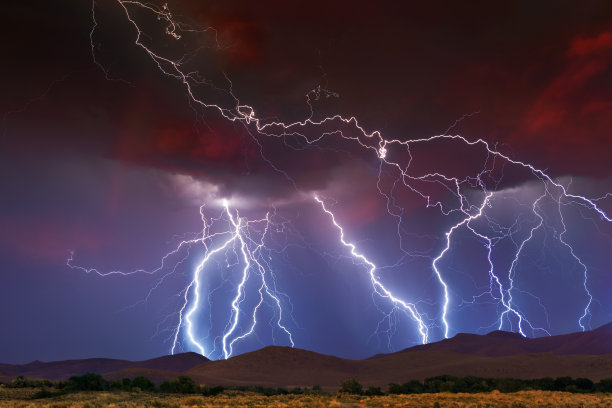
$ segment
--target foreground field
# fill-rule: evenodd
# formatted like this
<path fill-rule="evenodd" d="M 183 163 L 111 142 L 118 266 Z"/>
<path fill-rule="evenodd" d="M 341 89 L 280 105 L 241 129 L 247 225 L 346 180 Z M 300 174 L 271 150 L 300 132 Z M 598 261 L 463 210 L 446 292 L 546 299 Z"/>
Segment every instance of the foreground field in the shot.
<path fill-rule="evenodd" d="M 359 407 L 434 407 L 498 408 L 543 407 L 576 407 L 587 408 L 612 407 L 612 394 L 576 394 L 561 392 L 535 391 L 526 391 L 505 394 L 497 392 L 472 394 L 451 393 L 378 396 L 374 397 L 340 396 L 334 394 L 312 395 L 281 395 L 268 397 L 260 395 L 235 392 L 228 392 L 214 397 L 188 396 L 161 394 L 118 392 L 84 392 L 40 399 L 32 399 L 38 390 L 0 389 L 0 406 L 10 408 L 86 408 L 109 407 L 123 408 L 158 407 L 178 408 L 187 407 L 214 407 L 243 408 L 272 407 L 282 408 L 297 407 L 336 407 L 340 408 Z"/>

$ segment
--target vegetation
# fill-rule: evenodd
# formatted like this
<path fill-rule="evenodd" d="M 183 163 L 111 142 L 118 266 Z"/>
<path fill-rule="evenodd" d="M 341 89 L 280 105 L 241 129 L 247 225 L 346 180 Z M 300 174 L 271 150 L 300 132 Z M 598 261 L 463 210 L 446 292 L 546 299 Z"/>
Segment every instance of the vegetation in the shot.
<path fill-rule="evenodd" d="M 374 396 L 343 394 L 289 394 L 268 396 L 248 392 L 227 390 L 219 395 L 208 397 L 195 394 L 168 394 L 144 392 L 104 391 L 73 392 L 46 399 L 32 399 L 32 395 L 37 392 L 37 388 L 12 388 L 0 386 L 0 405 L 4 408 L 100 408 L 104 407 L 125 408 L 181 408 L 185 407 L 212 408 L 262 408 L 266 407 L 285 408 L 338 408 L 361 407 L 379 408 L 388 407 L 421 408 L 530 408 L 534 407 L 595 408 L 612 408 L 612 394 L 587 394 L 552 391 L 523 391 L 516 393 L 501 393 L 496 391 L 489 393 L 441 393 Z"/>
<path fill-rule="evenodd" d="M 496 391 L 507 393 L 536 390 L 547 391 L 561 391 L 575 393 L 612 393 L 612 378 L 600 380 L 597 384 L 586 378 L 579 378 L 565 377 L 524 380 L 511 378 L 485 378 L 469 376 L 465 377 L 457 377 L 444 375 L 425 379 L 423 382 L 417 380 L 413 380 L 400 385 L 395 383 L 389 384 L 387 394 L 417 394 L 446 392 L 451 393 L 478 393 Z M 349 379 L 341 383 L 340 392 L 359 395 L 381 395 L 379 388 L 371 387 L 364 393 L 362 385 L 354 379 Z"/>
<path fill-rule="evenodd" d="M 46 379 L 26 378 L 22 376 L 18 376 L 7 386 L 14 388 L 23 388 L 46 387 L 50 387 L 58 384 Z"/>
<path fill-rule="evenodd" d="M 596 383 L 586 378 L 559 377 L 524 380 L 508 378 L 457 377 L 445 375 L 428 378 L 423 381 L 413 380 L 402 384 L 390 383 L 385 394 L 380 387 L 371 386 L 366 389 L 354 377 L 341 382 L 339 392 L 345 394 L 370 396 L 410 394 L 454 393 L 479 393 L 497 391 L 504 393 L 538 390 L 543 391 L 560 391 L 574 393 L 612 393 L 612 378 L 604 379 Z M 3 385 L 4 388 L 38 388 L 42 390 L 40 397 L 57 395 L 63 393 L 86 391 L 106 391 L 157 392 L 172 394 L 200 394 L 204 396 L 212 396 L 220 394 L 225 390 L 254 393 L 266 396 L 283 395 L 316 395 L 321 393 L 321 386 L 314 386 L 310 389 L 297 387 L 291 389 L 256 386 L 211 387 L 198 385 L 191 377 L 180 376 L 175 380 L 165 381 L 158 387 L 146 377 L 139 376 L 133 379 L 125 378 L 115 381 L 108 381 L 98 374 L 88 373 L 80 376 L 74 376 L 66 381 L 54 381 L 16 377 L 11 383 Z"/>
<path fill-rule="evenodd" d="M 167 393 L 190 394 L 194 394 L 198 391 L 198 387 L 193 379 L 189 377 L 185 376 L 179 376 L 176 380 L 166 381 L 161 384 L 159 390 L 162 392 Z"/>
<path fill-rule="evenodd" d="M 602 380 L 596 384 L 592 381 L 586 378 L 581 378 L 561 377 L 554 379 L 549 377 L 545 378 L 525 380 L 509 378 L 491 378 L 440 376 L 426 379 L 422 384 L 417 381 L 411 381 L 408 385 L 402 384 L 402 393 L 411 393 L 462 392 L 466 393 L 487 392 L 496 390 L 504 393 L 531 390 L 554 391 L 561 391 L 577 393 L 612 392 L 612 379 Z"/>
<path fill-rule="evenodd" d="M 347 380 L 346 380 L 341 383 L 340 391 L 341 393 L 356 394 L 362 394 L 363 392 L 363 386 L 356 380 L 352 378 Z"/>
<path fill-rule="evenodd" d="M 259 386 L 236 386 L 226 387 L 225 389 L 229 391 L 234 391 L 259 394 L 266 396 L 287 395 L 318 395 L 322 393 L 321 386 L 316 385 L 311 388 L 305 387 L 303 388 L 299 387 L 295 387 L 290 390 L 281 387 L 279 388 L 275 388 Z"/>
<path fill-rule="evenodd" d="M 386 393 L 377 386 L 365 387 L 355 379 L 349 379 L 340 383 L 340 393 L 324 393 L 318 385 L 311 388 L 272 388 L 257 386 L 233 387 L 216 387 L 200 386 L 191 378 L 184 376 L 163 383 L 158 387 L 145 377 L 108 381 L 99 375 L 90 373 L 73 377 L 66 381 L 57 381 L 17 378 L 8 384 L 0 385 L 0 406 L 12 408 L 69 408 L 88 408 L 110 406 L 127 408 L 146 407 L 165 407 L 169 408 L 190 407 L 301 407 L 428 407 L 440 408 L 449 407 L 528 408 L 537 406 L 556 407 L 560 406 L 589 408 L 602 407 L 612 408 L 612 378 L 593 383 L 590 379 L 565 377 L 529 380 L 442 376 L 428 378 L 423 381 L 414 380 L 401 384 L 390 384 Z"/>

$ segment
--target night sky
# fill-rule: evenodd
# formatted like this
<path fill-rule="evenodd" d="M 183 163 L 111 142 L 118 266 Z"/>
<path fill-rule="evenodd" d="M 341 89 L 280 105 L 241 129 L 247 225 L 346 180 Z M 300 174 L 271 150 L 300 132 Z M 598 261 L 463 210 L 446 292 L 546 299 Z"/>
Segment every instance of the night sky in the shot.
<path fill-rule="evenodd" d="M 233 355 L 274 344 L 290 345 L 288 330 L 296 347 L 353 359 L 398 350 L 423 342 L 417 320 L 398 303 L 374 293 L 368 265 L 340 241 L 340 232 L 314 197 L 319 197 L 344 231 L 344 239 L 376 267 L 375 276 L 396 297 L 414 306 L 432 342 L 444 338 L 446 318 L 449 337 L 461 332 L 522 331 L 529 337 L 560 334 L 598 327 L 612 320 L 612 164 L 612 3 L 608 1 L 380 2 L 173 1 L 147 4 L 102 0 L 47 2 L 21 0 L 4 2 L 1 42 L 0 111 L 0 311 L 0 361 L 8 363 L 94 357 L 145 359 L 169 353 L 176 337 L 175 351 L 200 351 L 188 337 L 183 313 L 195 303 L 194 272 L 207 253 L 201 241 L 184 247 L 161 263 L 164 255 L 201 233 L 203 216 L 215 237 L 205 240 L 209 253 L 232 236 L 231 220 L 252 221 L 242 232 L 265 271 L 272 296 L 264 296 L 252 335 L 234 342 Z M 245 265 L 238 240 L 211 257 L 202 272 L 199 288 L 200 308 L 192 315 L 194 337 L 210 358 L 223 358 L 223 338 L 235 316 L 231 304 L 237 290 L 243 290 L 236 326 L 228 340 L 249 332 L 261 285 L 261 270 L 251 261 L 245 285 L 239 286 Z M 433 263 L 448 289 L 447 314 L 442 315 L 446 298 Z M 465 137 L 409 143 L 443 134 Z M 261 127 L 274 122 L 288 124 L 311 119 L 306 125 Z M 381 154 L 379 140 L 395 140 Z M 141 46 L 135 43 L 138 32 L 126 13 L 142 31 Z M 167 61 L 155 61 L 143 46 Z M 185 82 L 170 64 L 179 63 Z M 322 120 L 337 115 L 354 121 Z M 546 172 L 538 173 L 503 156 Z M 222 206 L 228 199 L 230 218 Z"/>

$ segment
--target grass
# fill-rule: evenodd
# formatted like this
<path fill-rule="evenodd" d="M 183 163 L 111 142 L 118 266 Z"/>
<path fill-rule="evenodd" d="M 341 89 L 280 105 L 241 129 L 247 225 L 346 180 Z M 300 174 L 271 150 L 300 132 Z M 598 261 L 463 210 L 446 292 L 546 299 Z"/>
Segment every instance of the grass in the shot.
<path fill-rule="evenodd" d="M 185 407 L 220 408 L 299 407 L 318 408 L 331 407 L 342 408 L 359 407 L 386 408 L 397 407 L 424 408 L 499 408 L 564 407 L 599 408 L 612 407 L 612 394 L 575 394 L 563 392 L 535 391 L 524 391 L 508 394 L 496 392 L 474 394 L 448 393 L 378 396 L 374 397 L 327 394 L 317 395 L 278 395 L 269 397 L 257 394 L 235 391 L 229 391 L 213 397 L 137 392 L 80 392 L 39 399 L 32 399 L 40 389 L 18 389 L 0 388 L 0 406 L 8 408 L 100 408 L 104 407 L 125 408 L 181 408 Z"/>

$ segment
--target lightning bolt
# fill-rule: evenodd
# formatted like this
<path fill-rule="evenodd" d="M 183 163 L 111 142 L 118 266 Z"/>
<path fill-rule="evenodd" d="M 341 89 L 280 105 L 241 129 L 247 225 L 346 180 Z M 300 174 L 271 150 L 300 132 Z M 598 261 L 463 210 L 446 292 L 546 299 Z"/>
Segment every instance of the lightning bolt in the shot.
<path fill-rule="evenodd" d="M 147 43 L 147 35 L 136 21 L 132 10 L 153 14 L 163 25 L 165 33 L 171 41 L 180 41 L 185 34 L 210 34 L 215 49 L 221 49 L 214 27 L 194 28 L 176 20 L 166 4 L 161 7 L 139 1 L 116 0 L 135 32 L 134 44 L 148 56 L 162 74 L 181 83 L 192 105 L 208 112 L 215 112 L 227 120 L 242 124 L 259 150 L 263 160 L 288 180 L 296 190 L 301 191 L 289 173 L 264 154 L 261 139 L 268 138 L 286 141 L 288 137 L 299 138 L 304 146 L 317 148 L 324 139 L 332 138 L 371 153 L 378 162 L 378 190 L 385 202 L 388 215 L 395 220 L 400 249 L 405 257 L 424 257 L 431 260 L 430 271 L 437 281 L 441 294 L 438 322 L 432 324 L 413 302 L 396 297 L 383 283 L 376 272 L 381 269 L 345 238 L 345 234 L 334 213 L 318 194 L 313 197 L 339 233 L 339 244 L 348 250 L 355 261 L 367 270 L 374 294 L 390 302 L 395 310 L 403 310 L 415 323 L 422 343 L 429 342 L 431 328 L 441 326 L 443 337 L 448 338 L 453 330 L 449 314 L 455 294 L 441 262 L 452 249 L 459 230 L 466 230 L 485 247 L 489 290 L 473 299 L 487 295 L 502 309 L 494 323 L 501 330 L 511 317 L 518 321 L 516 328 L 521 335 L 526 336 L 525 328 L 550 334 L 547 329 L 534 326 L 512 296 L 518 291 L 524 292 L 516 286 L 517 269 L 526 247 L 531 245 L 548 216 L 542 209 L 542 201 L 551 200 L 557 204 L 561 225 L 557 238 L 582 270 L 586 302 L 576 323 L 582 330 L 586 329 L 594 299 L 588 287 L 588 269 L 567 239 L 567 229 L 562 210 L 564 205 L 577 205 L 594 214 L 603 222 L 610 223 L 612 219 L 598 204 L 612 193 L 595 198 L 570 193 L 566 187 L 543 170 L 502 153 L 483 139 L 470 140 L 463 136 L 446 134 L 461 121 L 477 113 L 464 115 L 447 128 L 444 134 L 407 140 L 384 138 L 379 130 L 367 131 L 354 116 L 333 115 L 315 121 L 312 103 L 320 98 L 340 95 L 319 87 L 305 94 L 310 114 L 305 120 L 286 123 L 279 120 L 266 120 L 258 116 L 254 107 L 242 104 L 234 94 L 232 81 L 223 73 L 226 84 L 219 87 L 188 66 L 188 55 L 178 58 L 165 56 Z M 205 355 L 205 348 L 197 337 L 195 319 L 202 307 L 200 299 L 201 277 L 215 257 L 231 249 L 240 260 L 241 273 L 230 307 L 230 315 L 220 340 L 223 357 L 228 358 L 233 354 L 235 344 L 255 333 L 258 312 L 267 299 L 275 305 L 279 315 L 274 324 L 285 334 L 290 344 L 294 346 L 293 336 L 284 321 L 281 294 L 276 290 L 270 265 L 261 255 L 271 221 L 268 214 L 264 219 L 249 221 L 232 213 L 226 201 L 223 206 L 229 229 L 213 234 L 209 233 L 206 223 L 201 238 L 181 241 L 175 249 L 164 256 L 159 267 L 149 271 L 141 269 L 125 273 L 118 271 L 105 272 L 74 265 L 72 254 L 67 265 L 88 273 L 96 273 L 101 276 L 138 273 L 155 274 L 165 269 L 167 261 L 198 242 L 205 246 L 205 255 L 192 273 L 193 278 L 185 288 L 171 351 L 175 352 L 183 326 L 190 343 Z M 536 222 L 519 244 L 514 237 L 520 229 L 518 217 L 510 228 L 498 224 L 490 217 L 506 167 L 526 171 L 543 187 L 543 193 L 529 203 Z M 443 233 L 440 246 L 432 255 L 407 250 L 404 245 L 405 211 L 395 194 L 400 189 L 415 195 L 424 202 L 424 208 L 436 209 L 446 218 L 457 217 Z M 473 175 L 459 177 L 439 171 L 425 172 L 413 167 L 413 150 L 420 146 L 432 146 L 438 143 L 461 146 L 486 155 L 482 170 Z M 503 277 L 493 260 L 494 247 L 505 240 L 510 240 L 517 245 L 511 263 Z M 248 283 L 254 274 L 258 280 L 256 303 L 249 314 L 243 309 Z M 95 57 L 94 37 L 98 22 L 95 17 L 95 0 L 92 4 L 93 27 L 90 33 L 91 47 L 94 60 L 108 79 L 108 73 Z M 225 102 L 215 102 L 199 95 L 204 86 L 224 94 Z M 454 197 L 453 203 L 437 198 L 422 186 L 435 186 Z M 264 233 L 255 239 L 249 227 L 260 222 L 265 225 Z M 393 174 L 392 186 L 385 188 L 383 174 Z M 222 238 L 211 250 L 209 243 Z M 390 265 L 401 265 L 401 260 Z M 157 282 L 162 283 L 167 274 Z"/>
<path fill-rule="evenodd" d="M 178 312 L 178 322 L 173 330 L 170 353 L 175 354 L 181 341 L 180 334 L 183 329 L 188 342 L 201 354 L 208 357 L 213 357 L 196 335 L 199 326 L 197 317 L 203 307 L 201 299 L 202 275 L 208 270 L 214 270 L 213 259 L 229 251 L 241 254 L 242 261 L 239 285 L 236 286 L 235 295 L 231 303 L 231 315 L 222 337 L 223 358 L 229 358 L 233 352 L 233 345 L 253 334 L 257 323 L 257 313 L 267 297 L 277 309 L 278 316 L 274 324 L 285 334 L 290 345 L 294 347 L 293 335 L 283 320 L 283 306 L 268 264 L 262 258 L 262 254 L 272 221 L 268 212 L 264 219 L 250 220 L 233 214 L 227 200 L 222 200 L 223 215 L 208 222 L 204 214 L 204 206 L 200 207 L 203 225 L 202 233 L 198 238 L 183 240 L 171 251 L 162 257 L 160 266 L 151 270 L 139 269 L 125 272 L 118 270 L 102 272 L 94 268 L 87 268 L 74 264 L 74 253 L 68 258 L 67 266 L 88 273 L 95 273 L 100 276 L 121 275 L 126 276 L 138 273 L 155 274 L 167 269 L 171 270 L 157 280 L 143 301 L 147 301 L 151 295 L 167 277 L 177 272 L 177 268 L 189 255 L 189 250 L 198 243 L 204 248 L 204 255 L 191 274 L 191 279 L 183 290 L 183 300 Z M 240 328 L 241 305 L 245 296 L 246 286 L 253 268 L 261 281 L 258 291 L 259 300 L 252 311 L 250 328 L 239 335 L 235 335 Z M 253 237 L 252 224 L 264 224 L 263 232 L 258 240 Z M 229 227 L 212 233 L 211 229 L 213 223 L 227 220 Z M 188 253 L 171 267 L 173 259 L 184 251 Z M 227 265 L 228 269 L 238 265 Z"/>
<path fill-rule="evenodd" d="M 337 222 L 335 216 L 325 205 L 322 199 L 315 195 L 314 200 L 319 203 L 323 211 L 329 215 L 333 225 L 337 228 L 340 233 L 340 241 L 345 247 L 349 248 L 352 256 L 366 265 L 373 288 L 376 294 L 383 298 L 387 298 L 395 305 L 405 310 L 418 324 L 418 329 L 422 339 L 423 344 L 427 343 L 428 339 L 428 329 L 414 304 L 405 301 L 394 296 L 391 291 L 385 287 L 376 275 L 377 266 L 362 254 L 358 252 L 355 245 L 345 240 L 344 231 L 342 227 Z"/>

